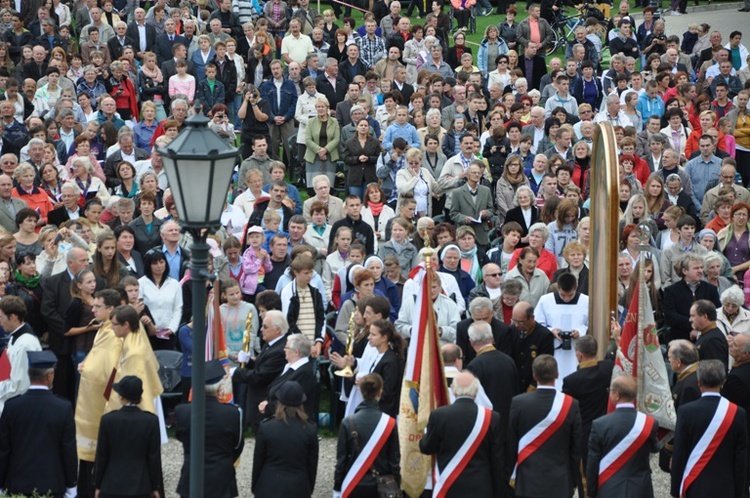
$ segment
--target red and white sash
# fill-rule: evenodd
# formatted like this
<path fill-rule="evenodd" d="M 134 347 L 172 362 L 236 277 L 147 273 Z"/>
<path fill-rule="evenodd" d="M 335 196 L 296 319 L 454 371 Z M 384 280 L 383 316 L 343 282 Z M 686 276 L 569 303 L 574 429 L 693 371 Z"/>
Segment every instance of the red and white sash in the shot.
<path fill-rule="evenodd" d="M 492 411 L 488 408 L 478 407 L 476 420 L 470 433 L 465 441 L 458 450 L 445 467 L 441 473 L 436 463 L 434 470 L 434 484 L 432 497 L 436 498 L 444 498 L 450 488 L 458 477 L 463 471 L 476 452 L 479 446 L 488 432 L 491 420 Z"/>
<path fill-rule="evenodd" d="M 562 426 L 570 411 L 573 402 L 573 398 L 562 393 L 556 392 L 551 409 L 545 418 L 525 434 L 521 438 L 519 442 L 517 463 L 514 468 L 512 478 L 515 478 L 517 468 L 540 447 Z"/>
<path fill-rule="evenodd" d="M 347 498 L 356 487 L 364 476 L 369 470 L 383 447 L 390 436 L 396 424 L 396 420 L 385 414 L 381 414 L 381 417 L 373 433 L 347 473 L 342 483 L 342 490 L 341 494 L 342 498 Z"/>
<path fill-rule="evenodd" d="M 638 412 L 633 426 L 626 436 L 606 454 L 602 457 L 599 466 L 599 471 L 598 486 L 601 487 L 604 483 L 621 469 L 643 445 L 648 440 L 655 423 L 654 419 L 642 413 Z"/>
<path fill-rule="evenodd" d="M 684 471 L 680 488 L 680 496 L 684 496 L 691 484 L 697 479 L 713 456 L 726 435 L 735 417 L 737 410 L 737 405 L 730 403 L 727 399 L 721 397 L 715 413 L 711 421 L 706 430 L 689 455 L 685 470 Z"/>

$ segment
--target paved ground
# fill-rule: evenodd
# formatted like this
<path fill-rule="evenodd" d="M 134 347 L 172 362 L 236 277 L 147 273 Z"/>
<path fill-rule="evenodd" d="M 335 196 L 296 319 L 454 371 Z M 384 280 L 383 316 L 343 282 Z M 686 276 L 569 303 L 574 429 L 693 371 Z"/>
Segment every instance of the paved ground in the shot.
<path fill-rule="evenodd" d="M 320 441 L 320 455 L 316 485 L 313 498 L 330 498 L 333 485 L 333 471 L 335 464 L 336 438 L 325 438 Z M 167 498 L 177 498 L 175 491 L 182 463 L 183 455 L 181 444 L 174 439 L 170 439 L 169 443 L 162 447 L 162 462 Z M 238 484 L 240 497 L 250 497 L 253 448 L 253 439 L 246 439 L 245 447 L 238 470 Z M 658 461 L 657 456 L 652 456 L 653 480 L 655 496 L 665 498 L 669 496 L 669 476 L 658 469 Z"/>
<path fill-rule="evenodd" d="M 694 23 L 698 24 L 707 23 L 711 26 L 713 30 L 718 30 L 722 33 L 724 41 L 728 43 L 729 35 L 733 30 L 738 30 L 744 33 L 744 44 L 750 47 L 750 30 L 748 26 L 750 22 L 750 12 L 740 12 L 736 10 L 742 7 L 742 3 L 730 4 L 716 4 L 706 5 L 705 0 L 701 0 L 701 6 L 697 7 L 692 6 L 693 1 L 689 0 L 688 14 L 679 16 L 672 16 L 668 14 L 664 17 L 668 35 L 675 34 L 681 37 L 688 30 L 688 25 Z M 663 4 L 665 8 L 669 5 L 669 0 L 664 0 Z M 640 23 L 641 16 L 637 15 L 636 20 Z"/>
<path fill-rule="evenodd" d="M 320 441 L 318 472 L 315 491 L 313 497 L 318 498 L 331 498 L 333 486 L 333 472 L 335 464 L 336 444 L 336 438 L 325 438 Z M 166 445 L 162 446 L 162 463 L 165 485 L 165 491 L 167 498 L 177 498 L 175 491 L 179 477 L 183 459 L 182 445 L 172 437 Z M 243 498 L 252 496 L 251 487 L 252 464 L 254 443 L 253 439 L 246 439 L 243 453 L 237 473 L 238 479 L 239 496 Z"/>

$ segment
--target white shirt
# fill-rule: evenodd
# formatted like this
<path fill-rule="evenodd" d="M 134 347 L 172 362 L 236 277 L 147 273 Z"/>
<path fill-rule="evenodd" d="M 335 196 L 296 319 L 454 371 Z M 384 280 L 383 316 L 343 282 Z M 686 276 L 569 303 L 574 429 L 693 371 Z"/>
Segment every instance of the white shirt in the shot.
<path fill-rule="evenodd" d="M 179 328 L 182 312 L 182 290 L 179 282 L 171 278 L 166 278 L 161 287 L 157 287 L 155 283 L 147 277 L 143 275 L 139 280 L 140 287 L 139 292 L 140 296 L 148 307 L 154 319 L 154 325 L 157 330 L 162 329 L 168 329 L 176 333 Z"/>

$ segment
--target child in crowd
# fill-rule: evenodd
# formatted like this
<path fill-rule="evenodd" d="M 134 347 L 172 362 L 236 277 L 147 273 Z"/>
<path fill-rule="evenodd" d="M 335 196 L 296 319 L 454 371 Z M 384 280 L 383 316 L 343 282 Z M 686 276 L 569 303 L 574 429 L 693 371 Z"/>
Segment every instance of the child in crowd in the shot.
<path fill-rule="evenodd" d="M 413 229 L 413 225 L 407 220 L 401 217 L 397 217 L 392 221 L 391 228 L 391 239 L 381 246 L 378 251 L 378 256 L 383 260 L 392 254 L 397 256 L 404 277 L 407 277 L 411 268 L 415 267 L 419 261 L 417 248 L 410 242 L 408 237 Z"/>
<path fill-rule="evenodd" d="M 264 214 L 263 219 L 263 223 L 265 227 L 265 231 L 262 231 L 265 238 L 262 244 L 262 248 L 267 252 L 269 249 L 269 244 L 272 237 L 277 234 L 288 235 L 287 233 L 280 230 L 281 216 L 278 212 L 270 209 L 267 209 Z"/>
<path fill-rule="evenodd" d="M 242 291 L 238 281 L 230 278 L 221 282 L 221 296 L 224 303 L 220 305 L 221 322 L 224 332 L 229 359 L 235 367 L 237 363 L 237 353 L 243 349 L 244 336 L 248 317 L 250 316 L 251 322 L 249 333 L 250 337 L 250 352 L 260 351 L 260 339 L 258 335 L 259 322 L 257 310 L 253 304 L 243 301 Z"/>
<path fill-rule="evenodd" d="M 326 258 L 323 274 L 323 278 L 325 285 L 327 296 L 327 301 L 331 301 L 334 279 L 340 269 L 345 267 L 349 255 L 352 238 L 352 232 L 351 228 L 342 226 L 338 228 L 334 236 L 334 249 Z"/>
<path fill-rule="evenodd" d="M 229 236 L 225 241 L 222 246 L 225 258 L 216 262 L 219 270 L 219 277 L 224 280 L 229 279 L 233 279 L 240 283 L 243 273 L 243 265 L 244 257 L 240 254 L 242 245 L 238 239 L 233 236 Z"/>
<path fill-rule="evenodd" d="M 258 226 L 253 226 L 248 229 L 247 234 L 247 248 L 243 256 L 242 270 L 243 270 L 240 282 L 241 287 L 244 298 L 249 301 L 256 293 L 266 289 L 263 285 L 265 273 L 270 272 L 273 268 L 268 252 L 262 248 L 263 240 L 263 229 Z M 281 218 L 276 212 L 277 217 Z"/>
<path fill-rule="evenodd" d="M 351 244 L 345 266 L 342 267 L 336 274 L 333 282 L 332 295 L 332 301 L 336 309 L 340 308 L 341 300 L 341 296 L 353 288 L 353 284 L 350 283 L 347 278 L 349 268 L 353 265 L 360 264 L 364 261 L 366 254 L 364 245 L 358 241 L 351 242 Z"/>

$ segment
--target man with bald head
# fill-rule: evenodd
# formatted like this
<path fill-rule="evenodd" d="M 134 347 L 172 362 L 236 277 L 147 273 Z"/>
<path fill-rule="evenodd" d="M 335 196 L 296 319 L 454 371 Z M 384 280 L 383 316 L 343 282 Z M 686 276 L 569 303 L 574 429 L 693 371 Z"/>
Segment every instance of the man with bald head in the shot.
<path fill-rule="evenodd" d="M 445 496 L 503 496 L 506 485 L 503 481 L 503 473 L 497 470 L 504 468 L 503 455 L 505 427 L 501 426 L 499 414 L 488 409 L 476 405 L 475 400 L 480 387 L 478 379 L 468 372 L 460 372 L 452 383 L 452 390 L 456 399 L 453 404 L 437 408 L 431 413 L 425 433 L 419 444 L 422 453 L 436 456 L 437 482 L 434 491 L 435 496 L 442 490 Z M 465 457 L 468 461 L 463 470 L 457 470 L 454 463 Z M 463 446 L 471 438 L 480 444 Z M 479 431 L 476 437 L 471 434 L 475 430 Z M 489 424 L 484 423 L 489 418 Z"/>
<path fill-rule="evenodd" d="M 588 446 L 588 460 L 586 468 L 586 477 L 589 497 L 604 496 L 637 496 L 647 498 L 654 496 L 652 484 L 650 464 L 650 454 L 658 451 L 658 441 L 657 437 L 658 423 L 650 416 L 636 411 L 637 387 L 635 379 L 629 376 L 621 375 L 612 380 L 609 389 L 609 399 L 615 407 L 614 411 L 595 420 L 592 425 Z M 610 464 L 601 469 L 599 464 L 608 460 Z M 617 455 L 622 455 L 621 459 L 610 460 Z M 632 439 L 632 435 L 641 435 L 644 437 Z"/>
<path fill-rule="evenodd" d="M 41 312 L 48 327 L 50 350 L 58 356 L 58 364 L 53 389 L 54 393 L 74 402 L 75 390 L 75 380 L 71 355 L 72 351 L 72 339 L 64 336 L 67 331 L 65 315 L 72 299 L 70 288 L 71 282 L 78 273 L 89 266 L 89 260 L 87 252 L 81 248 L 75 247 L 66 252 L 66 270 L 50 276 L 42 278 L 41 282 L 43 293 L 41 304 Z M 96 290 L 102 290 L 106 285 L 106 280 L 97 277 L 96 284 Z"/>
<path fill-rule="evenodd" d="M 520 301 L 512 308 L 511 323 L 517 332 L 518 341 L 517 354 L 515 359 L 520 381 L 521 392 L 527 392 L 533 390 L 536 385 L 532 371 L 532 365 L 535 358 L 542 354 L 554 355 L 554 337 L 549 329 L 536 322 L 534 315 L 534 307 L 526 301 Z"/>

